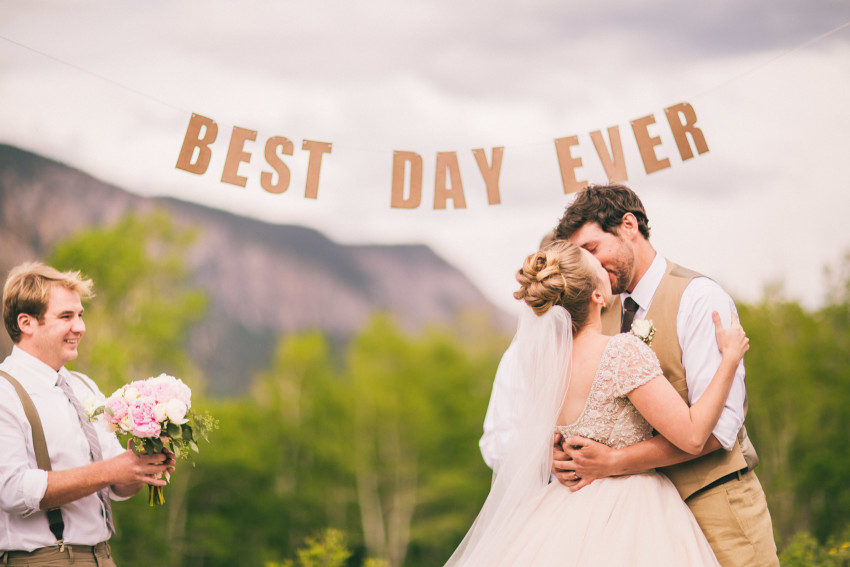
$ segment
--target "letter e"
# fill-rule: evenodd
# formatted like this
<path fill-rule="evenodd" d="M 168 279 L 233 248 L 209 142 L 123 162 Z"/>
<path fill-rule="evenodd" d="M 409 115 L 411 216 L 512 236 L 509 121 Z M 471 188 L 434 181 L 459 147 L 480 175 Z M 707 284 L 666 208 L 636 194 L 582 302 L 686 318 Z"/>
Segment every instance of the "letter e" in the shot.
<path fill-rule="evenodd" d="M 660 160 L 657 158 L 654 147 L 662 143 L 660 137 L 651 137 L 648 130 L 649 125 L 654 124 L 655 120 L 654 115 L 649 115 L 632 121 L 631 124 L 644 166 L 647 174 L 670 167 L 670 162 L 668 158 Z"/>
<path fill-rule="evenodd" d="M 564 192 L 566 194 L 576 192 L 587 186 L 587 181 L 578 181 L 576 178 L 575 169 L 582 166 L 582 158 L 572 156 L 571 150 L 572 146 L 578 145 L 578 140 L 577 136 L 571 136 L 562 138 L 555 139 L 555 144 L 561 175 Z"/>
<path fill-rule="evenodd" d="M 221 181 L 238 186 L 245 187 L 247 183 L 247 178 L 243 176 L 238 175 L 238 169 L 241 162 L 250 162 L 251 154 L 244 151 L 244 144 L 246 140 L 255 140 L 257 135 L 257 131 L 242 128 L 234 126 L 223 170 Z"/>

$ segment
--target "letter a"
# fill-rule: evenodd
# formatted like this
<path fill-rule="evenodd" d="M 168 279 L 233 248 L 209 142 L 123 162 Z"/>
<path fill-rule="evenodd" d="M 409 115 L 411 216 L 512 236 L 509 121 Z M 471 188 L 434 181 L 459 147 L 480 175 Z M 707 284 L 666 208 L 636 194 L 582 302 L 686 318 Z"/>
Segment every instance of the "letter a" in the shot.
<path fill-rule="evenodd" d="M 466 208 L 466 206 L 460 174 L 458 161 L 456 152 L 437 152 L 436 162 L 434 209 L 446 209 L 448 199 L 453 199 L 455 204 L 455 209 Z M 446 176 L 447 172 L 452 183 L 450 187 L 446 187 Z"/>

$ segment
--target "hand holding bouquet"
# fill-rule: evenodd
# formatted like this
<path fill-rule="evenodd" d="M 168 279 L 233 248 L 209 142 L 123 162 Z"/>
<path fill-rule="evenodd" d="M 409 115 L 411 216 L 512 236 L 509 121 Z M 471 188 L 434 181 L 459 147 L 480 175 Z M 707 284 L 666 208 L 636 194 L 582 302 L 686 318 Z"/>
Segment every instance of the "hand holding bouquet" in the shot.
<path fill-rule="evenodd" d="M 149 454 L 171 452 L 177 457 L 188 456 L 188 450 L 198 452 L 197 440 L 199 435 L 207 440 L 208 431 L 216 426 L 216 422 L 209 414 L 199 415 L 191 410 L 191 389 L 180 380 L 172 376 L 161 374 L 160 376 L 132 382 L 117 390 L 109 398 L 99 400 L 102 405 L 88 403 L 90 419 L 103 419 L 125 443 L 129 440 L 129 447 L 137 456 L 143 452 Z M 163 487 L 150 485 L 149 490 L 149 505 L 160 505 L 164 503 Z"/>

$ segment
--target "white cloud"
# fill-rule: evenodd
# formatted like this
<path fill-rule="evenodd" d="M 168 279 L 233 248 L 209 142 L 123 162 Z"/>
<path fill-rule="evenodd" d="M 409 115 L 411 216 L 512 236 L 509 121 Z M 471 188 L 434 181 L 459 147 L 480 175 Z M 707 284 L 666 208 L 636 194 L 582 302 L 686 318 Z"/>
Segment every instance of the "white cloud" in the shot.
<path fill-rule="evenodd" d="M 494 3 L 435 2 L 414 6 L 381 0 L 348 5 L 335 2 L 147 2 L 141 5 L 7 0 L 0 35 L 31 49 L 0 39 L 0 138 L 143 194 L 168 194 L 272 221 L 310 225 L 343 242 L 425 242 L 469 274 L 494 301 L 511 309 L 515 269 L 560 215 L 568 199 L 562 192 L 553 138 L 578 134 L 583 179 L 605 181 L 587 132 L 620 124 L 631 184 L 645 199 L 654 227 L 653 242 L 669 256 L 714 276 L 740 297 L 755 299 L 766 281 L 785 278 L 790 293 L 815 305 L 823 288 L 819 269 L 850 247 L 842 216 L 850 199 L 841 164 L 848 153 L 850 120 L 842 95 L 850 86 L 850 27 L 800 51 L 785 53 L 850 18 L 850 8 L 838 2 L 728 2 L 686 6 L 666 0 L 573 5 L 558 2 Z M 191 111 L 216 119 L 220 129 L 209 170 L 200 177 L 174 168 Z M 424 159 L 423 205 L 413 212 L 389 209 L 392 150 L 418 151 Z M 664 118 L 663 107 L 684 100 L 694 104 L 711 152 L 682 163 Z M 280 196 L 263 193 L 257 179 L 264 168 L 262 144 L 270 135 L 284 135 L 295 143 L 290 190 Z M 468 210 L 433 211 L 432 207 L 436 151 L 457 151 Z M 259 131 L 251 162 L 239 168 L 250 184 L 244 189 L 219 183 L 229 134 L 234 125 Z M 628 124 L 631 119 L 654 113 L 661 154 L 671 159 L 671 169 L 645 175 Z M 470 149 L 506 146 L 501 179 L 502 205 L 487 206 L 484 185 Z M 303 138 L 334 143 L 333 153 L 323 159 L 319 200 L 303 199 L 306 153 L 299 149 Z"/>

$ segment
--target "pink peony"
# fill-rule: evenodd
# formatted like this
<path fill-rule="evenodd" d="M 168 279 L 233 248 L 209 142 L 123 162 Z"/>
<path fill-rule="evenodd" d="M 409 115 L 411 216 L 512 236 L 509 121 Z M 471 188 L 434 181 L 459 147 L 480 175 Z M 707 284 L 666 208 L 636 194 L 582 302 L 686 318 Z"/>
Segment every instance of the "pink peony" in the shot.
<path fill-rule="evenodd" d="M 109 411 L 104 413 L 105 419 L 112 423 L 118 423 L 127 415 L 128 409 L 128 403 L 120 396 L 113 396 L 106 400 L 106 408 L 111 411 L 111 415 Z"/>
<path fill-rule="evenodd" d="M 161 432 L 161 426 L 156 419 L 155 410 L 156 401 L 151 397 L 140 397 L 128 406 L 128 415 L 132 424 L 132 432 L 134 436 L 146 438 L 159 436 Z"/>
<path fill-rule="evenodd" d="M 159 382 L 155 382 L 151 385 L 150 394 L 159 403 L 166 403 L 172 398 L 176 397 L 176 393 L 170 383 L 161 381 Z"/>
<path fill-rule="evenodd" d="M 140 438 L 156 438 L 160 436 L 162 432 L 160 424 L 156 421 L 152 421 L 147 423 L 135 425 L 132 431 L 133 435 Z"/>

